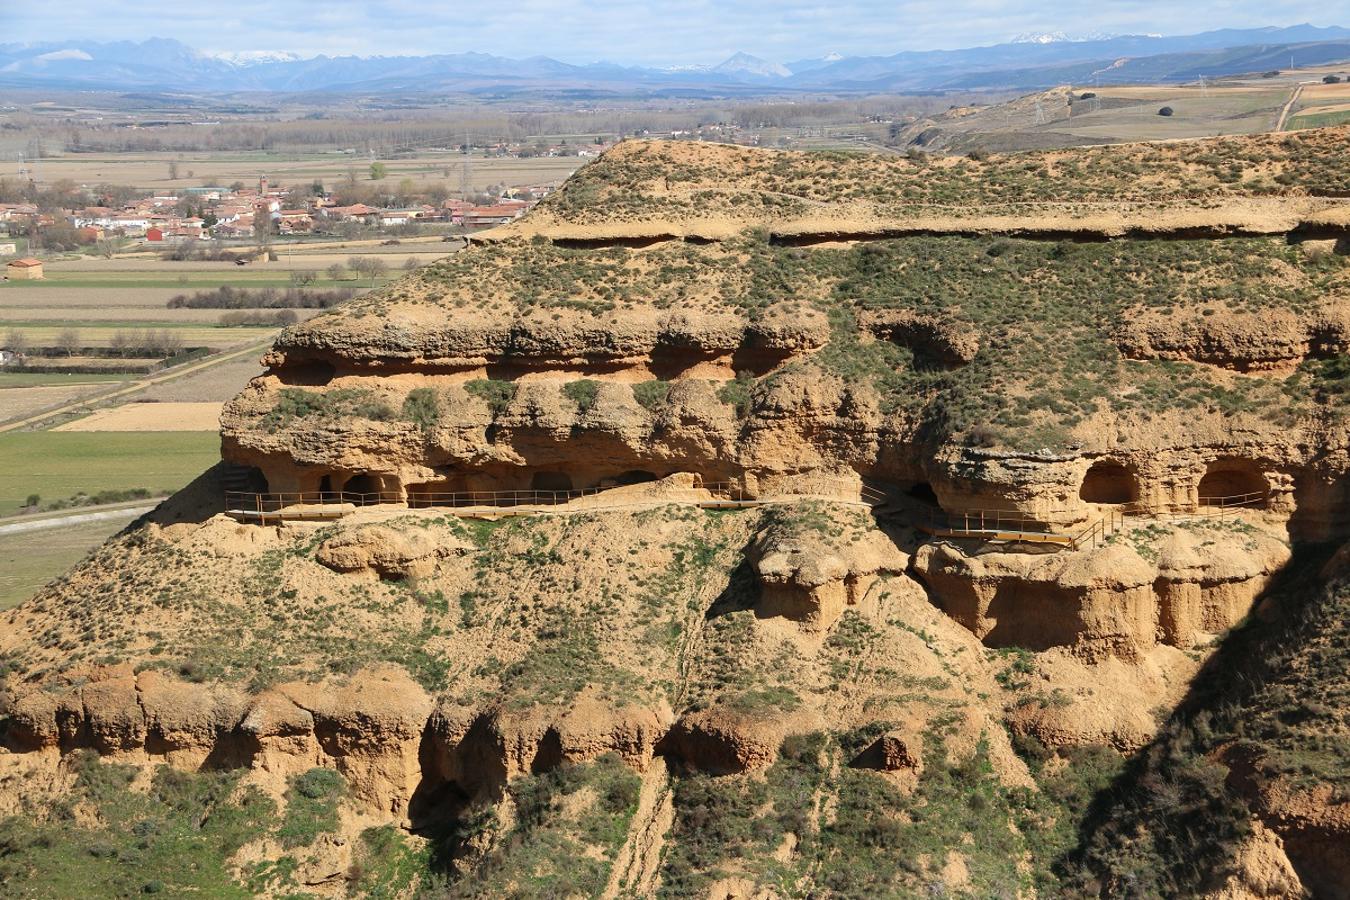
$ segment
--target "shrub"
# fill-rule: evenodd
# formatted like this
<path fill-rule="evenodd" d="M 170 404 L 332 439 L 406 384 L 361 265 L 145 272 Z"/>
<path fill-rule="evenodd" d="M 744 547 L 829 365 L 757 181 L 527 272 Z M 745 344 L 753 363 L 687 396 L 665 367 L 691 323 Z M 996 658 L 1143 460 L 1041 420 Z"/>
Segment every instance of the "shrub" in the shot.
<path fill-rule="evenodd" d="M 440 406 L 439 397 L 435 389 L 423 387 L 412 390 L 405 399 L 403 406 L 403 417 L 417 424 L 424 430 L 430 430 L 439 422 L 440 414 Z"/>
<path fill-rule="evenodd" d="M 236 311 L 223 314 L 218 320 L 220 325 L 226 327 L 249 326 L 288 326 L 297 322 L 298 318 L 295 312 L 289 309 L 280 309 L 268 311 L 260 310 Z"/>
<path fill-rule="evenodd" d="M 517 386 L 511 382 L 492 379 L 478 379 L 465 384 L 465 389 L 468 393 L 485 401 L 495 417 L 505 412 L 510 403 L 515 397 Z"/>
<path fill-rule="evenodd" d="M 345 782 L 339 773 L 328 769 L 314 768 L 295 778 L 287 795 L 287 806 L 285 815 L 277 836 L 283 847 L 292 848 L 311 845 L 320 834 L 336 831 L 338 825 L 337 804 L 345 790 Z"/>
<path fill-rule="evenodd" d="M 581 413 L 585 413 L 594 407 L 598 393 L 598 383 L 590 379 L 581 379 L 564 384 L 562 391 L 577 407 Z"/>
<path fill-rule="evenodd" d="M 755 382 L 753 373 L 746 371 L 738 372 L 735 380 L 726 383 L 718 389 L 717 396 L 719 400 L 735 409 L 737 416 L 743 418 L 749 415 L 751 407 L 752 392 Z"/>
<path fill-rule="evenodd" d="M 340 389 L 325 391 L 311 391 L 300 388 L 284 388 L 279 391 L 276 404 L 264 421 L 265 426 L 274 429 L 295 419 L 311 417 L 357 417 L 375 421 L 389 421 L 395 418 L 395 411 L 388 403 L 372 391 L 361 389 Z"/>
<path fill-rule="evenodd" d="M 268 288 L 253 290 L 237 288 L 226 285 L 215 289 L 188 294 L 180 294 L 173 297 L 167 303 L 168 308 L 251 309 L 270 309 L 293 308 L 326 309 L 350 299 L 357 293 L 352 289 L 317 290 L 294 287 L 283 290 Z"/>
<path fill-rule="evenodd" d="M 669 382 L 658 380 L 639 383 L 633 386 L 633 394 L 638 403 L 650 411 L 655 412 L 665 401 L 668 396 L 671 386 Z"/>

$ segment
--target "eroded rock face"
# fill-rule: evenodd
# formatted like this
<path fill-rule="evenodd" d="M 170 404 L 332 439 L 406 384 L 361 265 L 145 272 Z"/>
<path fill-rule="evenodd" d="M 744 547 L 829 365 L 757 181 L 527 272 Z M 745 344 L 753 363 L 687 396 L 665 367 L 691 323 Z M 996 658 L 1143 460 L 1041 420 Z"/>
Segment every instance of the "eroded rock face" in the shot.
<path fill-rule="evenodd" d="M 850 765 L 861 768 L 868 768 L 886 772 L 903 772 L 916 776 L 921 775 L 924 767 L 923 761 L 921 737 L 911 733 L 889 732 L 880 736 L 855 759 L 851 761 Z"/>
<path fill-rule="evenodd" d="M 425 691 L 400 668 L 366 670 L 342 682 L 284 684 L 252 697 L 231 685 L 186 683 L 153 670 L 135 674 L 124 668 L 94 672 L 94 678 L 58 693 L 47 687 L 12 696 L 8 703 L 8 744 L 21 751 L 93 749 L 103 755 L 133 759 L 160 758 L 174 765 L 191 768 L 245 766 L 293 776 L 315 765 L 329 765 L 342 772 L 357 801 L 388 814 L 399 815 L 421 779 L 418 751 L 432 704 Z"/>
<path fill-rule="evenodd" d="M 733 313 L 676 312 L 663 314 L 655 310 L 623 310 L 599 316 L 573 310 L 477 314 L 449 320 L 415 307 L 390 312 L 372 332 L 372 323 L 321 317 L 288 329 L 263 362 L 278 373 L 314 361 L 346 366 L 413 366 L 423 371 L 466 369 L 495 366 L 543 369 L 584 365 L 646 364 L 726 355 L 742 349 L 805 352 L 817 349 L 829 339 L 828 323 L 814 310 L 772 311 L 751 323 Z"/>
<path fill-rule="evenodd" d="M 945 610 L 991 647 L 1014 646 L 1043 650 L 1053 647 L 1073 647 L 1088 655 L 1113 655 L 1131 659 L 1158 643 L 1187 648 L 1236 624 L 1249 610 L 1271 575 L 1289 559 L 1289 547 L 1265 535 L 1229 533 L 1220 527 L 1170 531 L 1157 548 L 1150 545 L 1131 546 L 1124 538 L 1093 551 L 1063 554 L 988 553 L 969 555 L 953 544 L 925 544 L 915 556 L 915 569 Z"/>
<path fill-rule="evenodd" d="M 859 324 L 876 336 L 911 348 L 917 356 L 946 365 L 963 365 L 972 361 L 979 351 L 979 338 L 972 330 L 937 316 L 921 314 L 906 310 L 888 310 L 867 313 L 860 317 Z"/>
<path fill-rule="evenodd" d="M 429 720 L 427 730 L 428 775 L 437 784 L 451 784 L 470 796 L 498 791 L 510 780 L 525 774 L 547 771 L 561 764 L 587 762 L 613 751 L 636 769 L 646 769 L 674 717 L 668 707 L 616 706 L 583 694 L 574 704 L 561 708 L 548 706 L 467 708 L 446 700 L 439 704 Z"/>
<path fill-rule="evenodd" d="M 389 527 L 374 525 L 349 531 L 325 540 L 316 551 L 316 561 L 338 572 L 354 572 L 373 571 L 383 578 L 401 579 L 431 574 L 439 557 L 468 548 L 464 542 L 452 537 L 447 541 L 445 534 L 434 536 L 423 531 L 400 531 Z"/>
<path fill-rule="evenodd" d="M 831 515 L 823 511 L 804 523 L 800 517 L 769 518 L 769 523 L 750 547 L 749 560 L 761 583 L 762 593 L 757 609 L 765 616 L 779 616 L 799 622 L 805 630 L 817 632 L 828 630 L 848 606 L 856 606 L 882 573 L 902 574 L 910 561 L 889 536 L 877 530 L 860 528 L 858 520 L 846 515 Z"/>
<path fill-rule="evenodd" d="M 686 715 L 674 724 L 662 745 L 663 752 L 682 762 L 691 769 L 716 774 L 740 773 L 768 767 L 777 757 L 784 738 L 791 728 L 783 718 L 751 714 L 732 709 L 715 708 Z"/>
<path fill-rule="evenodd" d="M 1166 316 L 1145 313 L 1131 317 L 1118 333 L 1118 346 L 1127 358 L 1181 360 L 1208 364 L 1243 372 L 1260 371 L 1292 366 L 1308 358 L 1325 358 L 1350 351 L 1350 309 L 1341 304 L 1337 309 L 1311 316 L 1302 316 L 1285 310 L 1257 314 L 1222 311 L 1209 315 L 1186 312 Z"/>

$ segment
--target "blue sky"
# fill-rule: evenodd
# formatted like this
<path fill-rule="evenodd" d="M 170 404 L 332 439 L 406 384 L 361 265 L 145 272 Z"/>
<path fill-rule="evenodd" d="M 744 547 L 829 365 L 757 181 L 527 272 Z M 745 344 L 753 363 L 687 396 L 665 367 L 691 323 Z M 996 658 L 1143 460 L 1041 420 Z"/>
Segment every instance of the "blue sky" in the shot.
<path fill-rule="evenodd" d="M 1350 11 L 1336 12 L 1340 4 L 1299 0 L 1224 0 L 1217 2 L 1166 0 L 1097 0 L 1093 2 L 1048 2 L 1041 0 L 699 0 L 645 3 L 628 0 L 364 0 L 215 0 L 211 2 L 147 0 L 46 0 L 0 0 L 0 43 L 85 39 L 111 40 L 171 37 L 207 51 L 289 51 L 303 54 L 411 55 L 476 51 L 516 57 L 543 54 L 570 62 L 608 61 L 648 65 L 717 63 L 739 49 L 777 61 L 820 56 L 833 51 L 849 55 L 894 53 L 900 50 L 950 48 L 998 43 L 1027 32 L 1184 34 L 1216 28 L 1298 24 L 1350 24 Z"/>

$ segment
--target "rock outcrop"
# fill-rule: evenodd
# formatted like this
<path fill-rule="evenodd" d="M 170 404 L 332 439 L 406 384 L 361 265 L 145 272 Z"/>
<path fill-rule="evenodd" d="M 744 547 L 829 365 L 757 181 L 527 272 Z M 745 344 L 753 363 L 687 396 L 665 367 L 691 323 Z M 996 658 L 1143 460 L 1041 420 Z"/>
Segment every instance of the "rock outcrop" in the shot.
<path fill-rule="evenodd" d="M 1343 301 L 1330 311 L 1309 317 L 1286 311 L 1267 312 L 1260 314 L 1208 311 L 1204 314 L 1187 313 L 1166 316 L 1143 314 L 1132 316 L 1118 333 L 1118 345 L 1126 358 L 1181 360 L 1217 366 L 1243 372 L 1265 371 L 1294 366 L 1306 359 L 1325 359 L 1350 352 L 1350 305 Z"/>
<path fill-rule="evenodd" d="M 991 647 L 1071 648 L 1090 657 L 1106 655 L 1134 658 L 1159 643 L 1185 649 L 1225 631 L 1246 615 L 1272 575 L 1290 558 L 1288 546 L 1261 533 L 1231 533 L 1221 526 L 1200 520 L 1191 527 L 1130 531 L 1103 547 L 1080 553 L 1040 555 L 1010 552 L 969 554 L 952 544 L 926 544 L 915 555 L 915 569 L 944 610 Z"/>
<path fill-rule="evenodd" d="M 800 623 L 804 629 L 819 632 L 830 629 L 847 606 L 857 606 L 882 574 L 899 574 L 907 570 L 909 559 L 886 533 L 861 526 L 857 516 L 832 515 L 822 508 L 816 516 L 804 520 L 801 516 L 770 517 L 769 524 L 757 536 L 748 553 L 749 561 L 760 581 L 762 594 L 756 609 L 764 616 L 780 616 Z"/>

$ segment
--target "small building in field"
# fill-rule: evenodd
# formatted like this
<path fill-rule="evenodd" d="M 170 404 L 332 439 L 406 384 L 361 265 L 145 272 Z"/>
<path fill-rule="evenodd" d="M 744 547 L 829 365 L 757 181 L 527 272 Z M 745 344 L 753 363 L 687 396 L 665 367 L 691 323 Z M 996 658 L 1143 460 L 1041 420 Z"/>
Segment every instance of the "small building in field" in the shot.
<path fill-rule="evenodd" d="M 146 241 L 151 242 L 160 242 L 164 241 L 164 233 L 161 228 L 152 226 L 152 227 L 146 229 L 145 236 Z"/>
<path fill-rule="evenodd" d="M 44 278 L 42 261 L 32 258 L 21 258 L 9 262 L 6 267 L 6 278 L 13 280 L 39 280 Z"/>
<path fill-rule="evenodd" d="M 469 228 L 486 228 L 509 223 L 522 215 L 526 208 L 525 204 L 504 203 L 495 205 L 474 207 L 464 212 L 462 218 L 462 224 Z"/>

